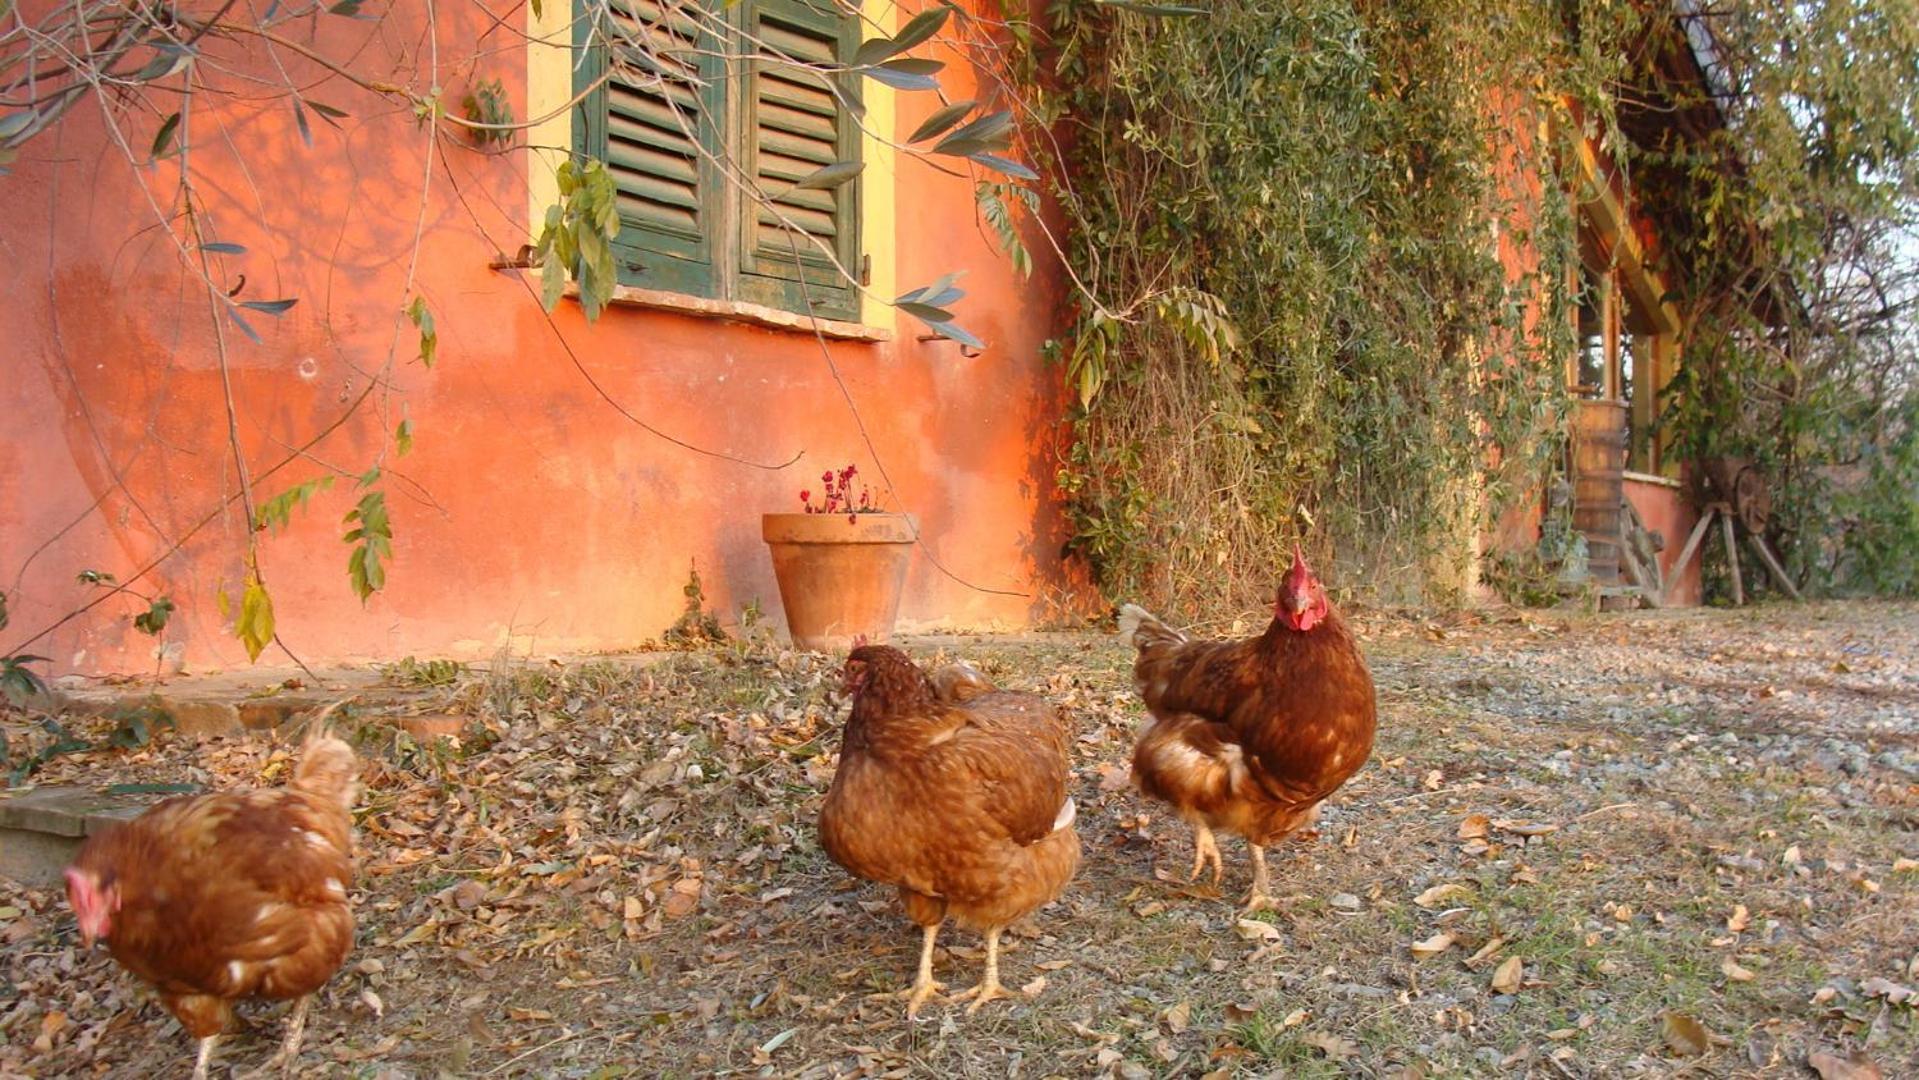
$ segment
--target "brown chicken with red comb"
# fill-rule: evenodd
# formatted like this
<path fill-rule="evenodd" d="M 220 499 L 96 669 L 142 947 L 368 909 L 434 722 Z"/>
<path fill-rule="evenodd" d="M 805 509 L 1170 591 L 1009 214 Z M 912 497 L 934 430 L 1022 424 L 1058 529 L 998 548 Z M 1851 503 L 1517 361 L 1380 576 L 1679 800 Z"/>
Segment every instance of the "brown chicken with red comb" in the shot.
<path fill-rule="evenodd" d="M 1038 695 L 998 690 L 970 667 L 947 667 L 930 677 L 897 648 L 864 644 L 850 653 L 843 677 L 852 702 L 839 762 L 819 820 L 820 845 L 833 860 L 860 878 L 896 886 L 908 916 L 923 928 L 918 976 L 909 994 L 909 1018 L 941 987 L 932 977 L 933 952 L 940 925 L 949 917 L 985 932 L 987 950 L 985 975 L 979 986 L 958 996 L 975 998 L 968 1012 L 1006 993 L 998 980 L 999 941 L 1003 929 L 1056 898 L 1073 875 L 1081 856 L 1069 786 L 1070 731 L 1062 711 Z"/>
<path fill-rule="evenodd" d="M 200 1044 L 194 1078 L 206 1080 L 217 1036 L 232 1023 L 234 1002 L 249 998 L 296 999 L 285 1043 L 273 1062 L 290 1075 L 298 1053 L 310 997 L 342 966 L 355 934 L 348 893 L 352 883 L 351 808 L 357 794 L 357 761 L 350 747 L 339 739 L 320 734 L 308 740 L 285 788 L 176 797 L 90 838 L 65 872 L 68 896 L 86 946 L 103 939 L 116 962 L 157 990 L 162 1004 Z"/>
<path fill-rule="evenodd" d="M 1365 659 L 1297 547 L 1291 567 L 1281 582 L 1272 622 L 1259 637 L 1227 642 L 1192 641 L 1134 604 L 1122 607 L 1119 636 L 1136 647 L 1135 682 L 1152 719 L 1141 734 L 1133 759 L 1133 778 L 1144 794 L 1168 803 L 1195 828 L 1194 880 L 1210 861 L 1216 884 L 1224 874 L 1214 829 L 1246 836 L 1255 867 L 1248 912 L 1273 906 L 1264 849 L 1315 822 L 1321 802 L 1355 774 L 1371 754 L 1376 726 L 1375 691 Z"/>

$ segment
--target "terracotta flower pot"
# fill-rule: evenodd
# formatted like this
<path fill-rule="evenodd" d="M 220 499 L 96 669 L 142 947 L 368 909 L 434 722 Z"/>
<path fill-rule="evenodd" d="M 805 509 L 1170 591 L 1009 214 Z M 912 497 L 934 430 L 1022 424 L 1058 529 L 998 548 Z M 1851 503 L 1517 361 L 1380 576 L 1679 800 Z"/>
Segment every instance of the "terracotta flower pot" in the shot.
<path fill-rule="evenodd" d="M 798 647 L 819 651 L 843 649 L 861 634 L 872 642 L 886 641 L 892 630 L 917 526 L 910 515 L 889 513 L 839 514 L 766 513 L 762 520 L 763 538 L 768 545 L 790 635 Z"/>

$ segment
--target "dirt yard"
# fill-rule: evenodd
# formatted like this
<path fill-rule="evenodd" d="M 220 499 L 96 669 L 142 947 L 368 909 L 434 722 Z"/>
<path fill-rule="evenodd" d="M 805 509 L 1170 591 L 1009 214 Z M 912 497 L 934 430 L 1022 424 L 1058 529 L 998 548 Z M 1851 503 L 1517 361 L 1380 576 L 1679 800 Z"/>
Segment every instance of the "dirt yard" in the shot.
<path fill-rule="evenodd" d="M 1830 604 L 1592 617 L 1512 612 L 1427 622 L 1357 615 L 1381 695 L 1376 757 L 1326 808 L 1320 840 L 1279 850 L 1273 864 L 1284 910 L 1241 922 L 1234 904 L 1251 877 L 1242 843 L 1225 838 L 1226 894 L 1184 884 L 1191 833 L 1128 788 L 1125 765 L 1140 713 L 1124 648 L 1097 633 L 914 643 L 918 658 L 967 657 L 1005 686 L 1043 692 L 1067 705 L 1078 727 L 1077 780 L 1085 865 L 1065 896 L 1010 941 L 1002 974 L 1028 997 L 968 1016 L 937 1000 L 912 1024 L 890 993 L 910 983 L 918 938 L 886 891 L 852 881 L 817 849 L 813 821 L 833 768 L 840 715 L 831 660 L 757 645 L 565 665 L 522 661 L 484 671 L 420 664 L 391 669 L 419 711 L 466 717 L 460 741 L 421 746 L 360 704 L 340 714 L 365 756 L 358 948 L 316 1007 L 300 1069 L 313 1076 L 1305 1076 L 1919 1076 L 1919 670 L 1919 608 Z M 186 1076 L 193 1049 L 181 1030 L 101 952 L 81 954 L 60 895 L 0 888 L 0 1075 Z M 196 782 L 220 788 L 282 781 L 286 750 L 243 738 L 193 743 L 164 731 L 148 747 L 55 757 L 31 779 L 39 783 Z M 222 1047 L 216 1073 L 257 1067 L 277 1044 L 282 1007 L 263 1007 Z M 948 930 L 936 964 L 955 986 L 976 982 L 982 955 L 976 935 Z M 15 760 L 51 739 L 33 716 L 3 713 Z M 75 733 L 99 741 L 113 725 L 103 720 Z"/>

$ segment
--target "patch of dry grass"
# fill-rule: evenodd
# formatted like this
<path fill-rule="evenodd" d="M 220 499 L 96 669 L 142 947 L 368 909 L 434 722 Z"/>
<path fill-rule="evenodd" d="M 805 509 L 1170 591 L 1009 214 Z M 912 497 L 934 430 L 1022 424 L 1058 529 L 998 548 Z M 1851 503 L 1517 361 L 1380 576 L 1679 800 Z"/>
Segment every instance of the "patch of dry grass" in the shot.
<path fill-rule="evenodd" d="M 447 701 L 473 718 L 461 745 L 421 746 L 365 714 L 360 947 L 315 1014 L 303 1063 L 316 1075 L 776 1076 L 1624 1075 L 1803 1075 L 1808 1052 L 1862 1046 L 1894 1077 L 1919 1062 L 1912 1003 L 1890 1000 L 1919 979 L 1919 796 L 1911 757 L 1919 731 L 1919 650 L 1913 609 L 1874 604 L 1749 612 L 1365 625 L 1383 711 L 1376 759 L 1327 807 L 1320 840 L 1275 855 L 1282 910 L 1241 925 L 1234 902 L 1251 877 L 1241 844 L 1227 840 L 1227 896 L 1182 881 L 1192 850 L 1186 828 L 1123 784 L 1138 713 L 1126 654 L 1108 637 L 1047 636 L 941 642 L 1004 684 L 1051 694 L 1075 716 L 1084 868 L 1067 895 L 1011 940 L 1002 974 L 1036 996 L 967 1016 L 939 1003 L 910 1025 L 893 993 L 909 983 L 918 938 L 885 891 L 853 882 L 819 853 L 812 826 L 838 744 L 831 661 L 760 646 L 463 674 Z M 1 928 L 0 1068 L 29 1074 L 185 1072 L 189 1044 L 100 954 L 80 956 L 57 896 L 8 888 Z M 42 779 L 102 783 L 201 776 L 225 787 L 276 775 L 273 748 L 243 741 L 191 745 L 167 736 L 146 750 L 56 758 Z M 967 987 L 983 961 L 977 936 L 949 929 L 938 962 L 942 979 Z M 277 1037 L 272 1024 L 224 1048 L 227 1065 L 257 1066 Z M 1690 1029 L 1676 1012 L 1711 1035 L 1703 1055 L 1682 1054 Z M 1409 946 L 1444 936 L 1445 949 L 1422 960 Z"/>

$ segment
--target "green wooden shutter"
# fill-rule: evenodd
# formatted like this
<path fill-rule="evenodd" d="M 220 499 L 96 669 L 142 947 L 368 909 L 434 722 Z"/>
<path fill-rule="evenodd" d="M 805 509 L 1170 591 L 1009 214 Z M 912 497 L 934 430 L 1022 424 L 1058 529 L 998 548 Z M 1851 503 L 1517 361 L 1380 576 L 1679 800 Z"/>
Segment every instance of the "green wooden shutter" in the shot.
<path fill-rule="evenodd" d="M 857 89 L 853 76 L 825 76 L 780 60 L 819 65 L 844 62 L 858 46 L 858 22 L 827 0 L 747 0 L 741 6 L 748 51 L 760 55 L 746 75 L 740 112 L 745 170 L 772 203 L 771 208 L 747 196 L 741 202 L 739 297 L 797 312 L 810 311 L 829 318 L 858 318 L 859 294 L 810 240 L 791 231 L 781 220 L 781 215 L 831 247 L 841 266 L 858 273 L 858 178 L 831 190 L 792 191 L 792 184 L 825 164 L 859 159 L 860 130 L 848 105 Z"/>
<path fill-rule="evenodd" d="M 692 12 L 659 0 L 609 0 L 604 49 L 590 50 L 591 63 L 581 65 L 579 79 L 589 83 L 611 67 L 614 76 L 584 102 L 585 123 L 576 126 L 580 151 L 605 160 L 618 188 L 622 230 L 615 247 L 623 283 L 702 295 L 716 295 L 714 237 L 721 234 L 721 179 L 711 157 L 720 153 L 725 104 L 724 39 Z"/>

